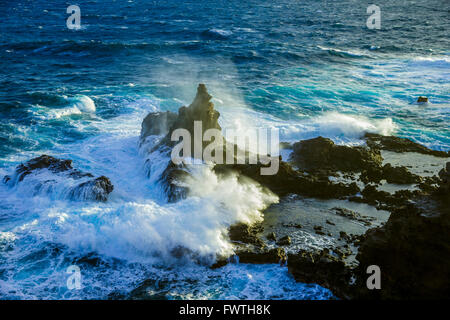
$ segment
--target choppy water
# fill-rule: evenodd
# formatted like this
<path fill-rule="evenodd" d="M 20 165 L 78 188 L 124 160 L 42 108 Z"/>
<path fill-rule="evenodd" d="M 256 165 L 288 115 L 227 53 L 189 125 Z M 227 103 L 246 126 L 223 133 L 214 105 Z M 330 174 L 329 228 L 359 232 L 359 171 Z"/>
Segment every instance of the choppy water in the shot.
<path fill-rule="evenodd" d="M 317 299 L 330 297 L 330 292 L 317 286 L 296 283 L 283 267 L 272 266 L 233 265 L 217 270 L 170 259 L 168 252 L 182 244 L 208 258 L 216 252 L 227 253 L 231 247 L 222 235 L 232 222 L 260 219 L 259 210 L 272 201 L 248 186 L 238 186 L 235 181 L 217 181 L 206 169 L 199 174 L 213 186 L 206 196 L 193 197 L 175 204 L 167 204 L 154 180 L 147 178 L 137 144 L 141 120 L 149 111 L 173 110 L 192 101 L 198 82 L 206 83 L 220 114 L 223 127 L 244 128 L 248 126 L 279 127 L 282 140 L 291 141 L 323 135 L 342 143 L 358 143 L 361 134 L 368 131 L 409 137 L 436 150 L 450 150 L 450 36 L 450 3 L 444 0 L 378 1 L 381 11 L 381 30 L 368 30 L 366 25 L 368 1 L 349 0 L 345 1 L 117 1 L 76 1 L 81 9 L 81 30 L 67 30 L 66 1 L 19 1 L 0 2 L 0 175 L 11 173 L 18 163 L 42 153 L 73 159 L 77 168 L 110 177 L 115 187 L 109 202 L 102 204 L 67 201 L 42 194 L 31 196 L 26 187 L 9 189 L 0 185 L 0 298 L 105 298 L 113 291 L 127 292 L 145 278 L 160 280 L 155 287 L 155 296 L 173 298 L 276 298 Z M 81 261 L 84 289 L 71 291 L 66 288 L 66 268 L 88 254 L 101 258 L 97 266 Z M 414 103 L 419 95 L 427 95 L 431 102 L 425 106 Z M 239 192 L 222 194 L 228 188 L 238 188 Z M 240 205 L 220 206 L 235 202 Z"/>

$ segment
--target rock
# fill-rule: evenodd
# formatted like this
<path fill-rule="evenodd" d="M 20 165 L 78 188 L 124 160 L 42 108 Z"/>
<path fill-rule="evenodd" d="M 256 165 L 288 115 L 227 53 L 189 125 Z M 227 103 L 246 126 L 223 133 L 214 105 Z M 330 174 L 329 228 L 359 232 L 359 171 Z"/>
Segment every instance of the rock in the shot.
<path fill-rule="evenodd" d="M 240 263 L 253 263 L 258 264 L 277 263 L 284 264 L 286 261 L 286 254 L 284 248 L 264 249 L 260 248 L 256 250 L 246 250 L 238 251 L 237 254 Z"/>
<path fill-rule="evenodd" d="M 339 234 L 339 239 L 344 240 L 348 242 L 351 240 L 350 236 L 344 231 L 340 231 Z"/>
<path fill-rule="evenodd" d="M 177 117 L 173 121 L 167 134 L 163 142 L 169 146 L 173 146 L 179 142 L 174 142 L 170 139 L 173 131 L 177 129 L 185 129 L 189 131 L 192 137 L 191 141 L 192 145 L 191 155 L 195 156 L 193 148 L 195 139 L 198 139 L 203 147 L 202 150 L 211 142 L 204 142 L 202 138 L 205 131 L 209 129 L 214 129 L 221 130 L 218 120 L 220 113 L 214 109 L 214 104 L 210 101 L 212 97 L 207 91 L 205 84 L 199 84 L 196 96 L 193 101 L 188 107 L 184 106 L 179 108 Z M 194 128 L 196 120 L 202 123 L 202 131 L 200 137 L 194 134 Z"/>
<path fill-rule="evenodd" d="M 167 111 L 168 112 L 161 112 L 149 113 L 144 119 L 141 126 L 141 130 L 140 137 L 141 141 L 145 139 L 148 135 L 167 135 L 170 129 L 173 125 L 177 118 L 177 116 L 175 113 Z"/>
<path fill-rule="evenodd" d="M 176 165 L 171 160 L 162 174 L 159 180 L 165 193 L 167 196 L 169 202 L 175 202 L 179 200 L 187 198 L 188 188 L 182 183 L 190 174 L 187 172 L 185 164 Z"/>
<path fill-rule="evenodd" d="M 107 201 L 109 193 L 113 191 L 114 187 L 110 180 L 106 176 L 102 176 L 95 179 L 82 183 L 76 187 L 71 190 L 69 194 L 71 199 L 84 200 L 90 200 L 103 201 L 103 202 Z"/>
<path fill-rule="evenodd" d="M 336 208 L 332 208 L 332 210 L 335 210 L 336 214 L 343 217 L 347 218 L 351 220 L 358 221 L 362 223 L 366 226 L 370 226 L 372 221 L 376 220 L 374 219 L 376 218 L 361 215 L 357 212 L 345 208 L 341 208 L 335 207 Z"/>
<path fill-rule="evenodd" d="M 316 234 L 320 235 L 325 236 L 326 234 L 323 230 L 322 226 L 314 226 L 313 228 Z"/>
<path fill-rule="evenodd" d="M 187 107 L 183 106 L 179 108 L 178 114 L 167 112 L 151 113 L 146 116 L 142 123 L 141 136 L 141 145 L 147 136 L 156 134 L 165 135 L 149 152 L 158 151 L 169 156 L 172 148 L 180 142 L 171 140 L 172 133 L 177 129 L 187 129 L 191 135 L 191 155 L 195 158 L 194 147 L 195 141 L 199 139 L 202 150 L 211 142 L 203 142 L 203 135 L 206 130 L 211 129 L 216 129 L 221 130 L 218 120 L 220 114 L 216 111 L 204 84 L 199 84 L 196 96 L 191 104 Z M 167 195 L 169 202 L 174 202 L 186 197 L 188 190 L 182 183 L 186 177 L 190 175 L 185 164 L 178 165 L 170 161 L 160 178 L 160 182 Z M 194 134 L 195 121 L 201 122 L 202 130 L 199 134 Z"/>
<path fill-rule="evenodd" d="M 71 160 L 64 160 L 55 158 L 51 156 L 46 155 L 42 155 L 17 166 L 15 172 L 14 179 L 15 183 L 21 182 L 25 177 L 32 173 L 42 169 L 46 169 L 52 173 L 68 173 L 69 176 L 76 179 L 83 177 L 94 177 L 89 173 L 83 173 L 73 168 Z M 12 179 L 8 176 L 6 180 L 10 181 Z"/>
<path fill-rule="evenodd" d="M 439 185 L 438 194 L 449 197 L 450 199 L 450 162 L 446 162 L 446 167 L 440 170 L 438 174 L 438 175 L 441 180 L 439 181 Z"/>
<path fill-rule="evenodd" d="M 281 197 L 290 194 L 298 194 L 306 196 L 321 198 L 339 198 L 355 194 L 360 191 L 356 183 L 345 184 L 343 183 L 333 183 L 326 177 L 320 177 L 313 175 L 308 175 L 296 170 L 287 162 L 280 161 L 278 172 L 274 175 L 261 175 L 260 172 L 261 165 L 240 164 L 228 165 L 216 165 L 213 170 L 218 174 L 229 174 L 229 172 L 234 172 L 249 177 L 274 193 Z"/>
<path fill-rule="evenodd" d="M 326 170 L 349 172 L 348 171 L 354 172 L 361 171 L 374 167 L 379 167 L 383 160 L 378 149 L 372 149 L 364 147 L 352 147 L 335 145 L 333 141 L 327 138 L 319 137 L 312 139 L 299 141 L 293 145 L 293 152 L 291 156 L 291 161 L 300 168 L 309 171 Z"/>
<path fill-rule="evenodd" d="M 438 157 L 449 157 L 450 153 L 448 152 L 432 150 L 428 148 L 409 139 L 396 137 L 392 136 L 383 136 L 378 134 L 372 133 L 366 133 L 364 137 L 368 146 L 374 149 L 378 149 L 391 151 L 400 153 L 405 152 L 414 152 L 431 155 Z"/>
<path fill-rule="evenodd" d="M 418 103 L 426 103 L 428 102 L 428 98 L 424 96 L 419 96 L 417 100 Z"/>
<path fill-rule="evenodd" d="M 271 233 L 267 235 L 267 239 L 272 241 L 276 241 L 276 236 L 274 232 L 271 232 Z"/>
<path fill-rule="evenodd" d="M 229 227 L 229 237 L 231 241 L 255 245 L 261 247 L 265 246 L 264 242 L 259 238 L 258 234 L 263 231 L 262 226 L 259 224 L 250 225 L 242 223 L 233 225 Z"/>
<path fill-rule="evenodd" d="M 353 296 L 362 299 L 450 299 L 450 247 L 448 235 L 450 234 L 450 213 L 449 198 L 444 202 L 436 201 L 429 197 L 416 199 L 416 203 L 401 207 L 394 210 L 386 224 L 382 227 L 371 229 L 366 233 L 366 237 L 362 241 L 357 258 L 360 263 L 356 273 L 356 289 Z M 381 273 L 381 290 L 368 290 L 366 286 L 367 275 L 366 270 L 369 265 L 376 265 L 380 267 Z"/>
<path fill-rule="evenodd" d="M 402 166 L 393 167 L 390 163 L 383 165 L 383 176 L 388 183 L 403 184 L 409 184 L 419 183 L 423 180 L 421 177 L 410 172 L 406 167 Z"/>
<path fill-rule="evenodd" d="M 296 281 L 307 283 L 315 283 L 331 290 L 336 295 L 341 298 L 349 297 L 347 291 L 348 291 L 351 274 L 350 269 L 346 265 L 342 257 L 331 255 L 328 249 L 311 251 L 301 250 L 295 254 L 288 254 L 288 270 L 294 277 Z"/>
<path fill-rule="evenodd" d="M 69 189 L 62 193 L 67 195 L 69 199 L 76 200 L 87 200 L 106 201 L 109 194 L 113 191 L 114 187 L 110 180 L 104 176 L 96 178 L 90 173 L 86 173 L 73 168 L 71 160 L 58 159 L 47 155 L 42 155 L 17 166 L 15 173 L 12 177 L 6 176 L 3 180 L 6 184 L 13 186 L 20 183 L 23 183 L 24 179 L 33 174 L 33 179 L 26 182 L 34 187 L 34 192 L 37 193 L 43 190 L 50 192 L 60 184 L 60 188 L 68 188 L 63 183 L 62 179 L 84 180 L 77 185 L 69 187 Z M 55 175 L 55 179 L 49 179 L 47 172 Z M 43 178 L 39 179 L 39 174 L 43 174 Z"/>
<path fill-rule="evenodd" d="M 349 201 L 360 202 L 375 206 L 377 209 L 390 211 L 394 209 L 407 204 L 412 198 L 417 196 L 423 194 L 423 192 L 419 190 L 399 190 L 392 194 L 388 192 L 384 191 L 377 190 L 375 186 L 371 185 L 367 185 L 361 192 L 362 198 L 358 198 L 354 197 L 349 199 Z"/>
<path fill-rule="evenodd" d="M 334 226 L 336 224 L 328 220 L 326 220 L 326 223 Z"/>
<path fill-rule="evenodd" d="M 291 237 L 287 235 L 283 237 L 278 240 L 277 245 L 282 246 L 287 246 L 291 244 L 292 242 L 291 238 L 289 238 Z"/>
<path fill-rule="evenodd" d="M 268 190 L 280 196 L 284 196 L 292 193 L 321 198 L 339 198 L 353 195 L 360 191 L 355 182 L 348 184 L 331 182 L 327 176 L 307 174 L 294 169 L 289 163 L 282 161 L 280 156 L 279 169 L 275 175 L 261 175 L 261 168 L 266 166 L 260 163 L 256 164 L 237 164 L 237 160 L 232 164 L 216 164 L 213 169 L 217 175 L 227 175 L 233 172 L 241 176 L 250 178 L 259 183 Z M 167 125 L 160 127 L 159 122 L 172 123 L 166 136 L 151 150 L 153 151 L 157 149 L 168 155 L 176 142 L 170 141 L 171 133 L 176 129 L 182 128 L 189 131 L 193 136 L 194 130 L 194 121 L 202 121 L 202 133 L 209 129 L 221 129 L 218 123 L 219 113 L 214 109 L 214 105 L 210 102 L 211 98 L 206 89 L 205 85 L 199 84 L 196 97 L 189 107 L 181 107 L 177 115 L 166 113 L 160 113 L 147 116 L 143 121 L 141 136 L 144 137 L 149 134 L 165 132 Z M 189 174 L 185 165 L 176 165 L 171 161 L 161 176 L 160 181 L 168 196 L 168 201 L 176 201 L 185 197 L 188 191 L 186 187 L 181 183 Z M 354 160 L 352 156 L 356 154 L 365 159 L 373 156 L 376 162 L 379 158 L 375 151 L 370 151 L 363 148 L 358 149 L 336 146 L 332 148 L 343 157 L 350 156 L 347 168 L 351 167 Z M 232 148 L 238 148 L 224 141 L 218 141 Z M 210 142 L 203 142 L 203 149 L 208 144 Z M 193 147 L 194 141 L 191 142 Z"/>

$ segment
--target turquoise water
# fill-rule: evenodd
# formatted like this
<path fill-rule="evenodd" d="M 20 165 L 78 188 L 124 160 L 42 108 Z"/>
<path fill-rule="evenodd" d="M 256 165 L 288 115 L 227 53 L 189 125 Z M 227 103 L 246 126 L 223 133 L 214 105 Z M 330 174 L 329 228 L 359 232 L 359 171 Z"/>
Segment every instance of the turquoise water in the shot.
<path fill-rule="evenodd" d="M 233 219 L 222 218 L 215 202 L 228 200 L 212 193 L 208 199 L 195 198 L 173 205 L 167 204 L 157 184 L 146 177 L 137 144 L 141 120 L 150 111 L 175 110 L 192 100 L 198 82 L 204 82 L 212 95 L 223 127 L 278 127 L 283 141 L 291 141 L 323 135 L 342 143 L 360 143 L 360 136 L 367 131 L 408 137 L 437 150 L 450 150 L 450 21 L 448 0 L 379 1 L 382 21 L 380 30 L 369 30 L 366 25 L 368 1 L 155 1 L 78 1 L 81 11 L 81 30 L 66 29 L 66 3 L 61 1 L 17 1 L 0 3 L 1 22 L 0 29 L 0 175 L 10 174 L 18 163 L 43 153 L 73 159 L 75 167 L 110 177 L 116 188 L 107 204 L 77 203 L 42 194 L 32 196 L 26 187 L 10 189 L 0 185 L 0 298 L 105 298 L 115 290 L 125 292 L 147 277 L 161 277 L 168 285 L 154 289 L 156 293 L 169 298 L 328 298 L 329 292 L 319 287 L 295 283 L 285 269 L 272 266 L 229 266 L 226 272 L 209 270 L 202 266 L 183 267 L 164 256 L 174 247 L 183 244 L 208 256 L 228 249 L 228 244 L 218 236 L 230 223 L 242 220 L 240 213 L 264 200 L 257 198 L 248 203 L 242 198 L 243 208 L 231 208 Z M 83 265 L 83 290 L 67 291 L 65 268 L 87 254 L 93 254 L 103 262 L 99 266 Z M 419 95 L 429 96 L 428 105 L 414 103 Z M 207 274 L 203 280 L 194 276 L 197 272 Z M 191 220 L 191 229 L 182 227 Z"/>

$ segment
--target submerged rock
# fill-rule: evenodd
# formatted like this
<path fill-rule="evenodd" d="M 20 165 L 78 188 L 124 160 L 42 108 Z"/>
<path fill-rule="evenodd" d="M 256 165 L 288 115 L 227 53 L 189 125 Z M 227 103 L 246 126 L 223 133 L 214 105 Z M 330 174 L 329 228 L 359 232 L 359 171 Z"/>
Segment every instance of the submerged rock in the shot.
<path fill-rule="evenodd" d="M 3 180 L 6 184 L 13 186 L 23 183 L 26 178 L 33 176 L 34 180 L 26 182 L 33 186 L 34 193 L 38 193 L 42 190 L 53 191 L 58 185 L 63 189 L 68 189 L 63 192 L 69 199 L 78 200 L 87 200 L 106 201 L 109 195 L 114 188 L 111 182 L 107 177 L 103 176 L 96 178 L 90 173 L 83 172 L 73 168 L 71 160 L 60 159 L 46 155 L 42 155 L 17 166 L 15 173 L 11 176 L 5 176 Z M 82 181 L 80 182 L 66 186 L 65 183 L 67 179 L 74 181 Z M 38 177 L 42 173 L 42 178 Z"/>

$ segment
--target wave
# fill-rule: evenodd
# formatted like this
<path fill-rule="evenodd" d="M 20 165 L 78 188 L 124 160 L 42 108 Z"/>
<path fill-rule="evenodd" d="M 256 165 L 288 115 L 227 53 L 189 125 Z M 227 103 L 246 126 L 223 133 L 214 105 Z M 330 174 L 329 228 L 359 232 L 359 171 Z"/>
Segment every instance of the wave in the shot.
<path fill-rule="evenodd" d="M 224 40 L 229 38 L 233 33 L 232 31 L 228 30 L 219 29 L 213 28 L 214 29 L 209 29 L 202 32 L 201 34 L 202 38 L 210 40 Z"/>
<path fill-rule="evenodd" d="M 60 96 L 49 98 L 44 99 L 44 102 L 51 100 L 49 105 L 44 105 L 38 104 L 34 106 L 38 108 L 35 111 L 38 117 L 47 120 L 51 120 L 73 115 L 92 114 L 96 112 L 96 106 L 94 101 L 89 97 L 85 95 L 79 95 L 69 98 L 65 96 Z"/>
<path fill-rule="evenodd" d="M 414 58 L 409 62 L 415 66 L 418 66 L 426 68 L 435 68 L 442 69 L 442 71 L 447 70 L 449 70 L 450 66 L 450 57 L 448 56 L 420 56 Z"/>
<path fill-rule="evenodd" d="M 90 203 L 69 201 L 63 196 L 49 196 L 52 194 L 63 195 L 70 181 L 60 181 L 53 190 L 44 190 L 28 197 L 21 196 L 34 190 L 34 183 L 29 183 L 12 190 L 5 191 L 7 202 L 15 206 L 17 214 L 22 214 L 25 222 L 31 207 L 35 223 L 26 223 L 10 231 L 21 237 L 26 234 L 32 236 L 38 243 L 33 244 L 38 247 L 43 241 L 60 244 L 75 252 L 82 253 L 96 252 L 102 255 L 126 260 L 167 264 L 178 260 L 176 253 L 181 248 L 187 252 L 187 256 L 205 263 L 212 263 L 217 256 L 230 256 L 234 251 L 228 239 L 228 227 L 235 223 L 241 222 L 250 223 L 262 220 L 261 211 L 270 204 L 278 201 L 277 197 L 262 190 L 258 184 L 249 182 L 244 183 L 235 176 L 219 179 L 207 165 L 192 168 L 192 179 L 185 181 L 192 190 L 188 198 L 172 204 L 167 204 L 163 197 L 157 178 L 161 171 L 154 169 L 149 180 L 146 176 L 142 158 L 139 154 L 136 127 L 129 131 L 123 132 L 129 127 L 123 126 L 116 132 L 108 132 L 111 124 L 105 124 L 104 133 L 63 149 L 64 157 L 83 159 L 82 169 L 91 171 L 97 175 L 104 175 L 110 178 L 115 187 L 107 203 Z M 154 153 L 152 160 L 154 168 L 163 168 L 169 159 Z M 42 183 L 51 178 L 43 173 L 32 177 L 36 182 Z M 113 119 L 116 128 L 124 119 Z M 132 116 L 126 116 L 133 122 L 138 121 Z"/>
<path fill-rule="evenodd" d="M 330 48 L 328 47 L 316 46 L 323 51 L 326 51 L 328 54 L 344 58 L 369 58 L 373 57 L 370 54 L 356 50 L 343 50 L 335 48 Z"/>
<path fill-rule="evenodd" d="M 219 112 L 224 116 L 218 119 L 223 129 L 231 128 L 246 137 L 245 132 L 249 129 L 247 124 L 250 123 L 257 128 L 275 128 L 279 129 L 280 141 L 291 142 L 296 142 L 300 140 L 314 138 L 318 136 L 322 136 L 332 139 L 335 143 L 342 144 L 359 144 L 363 143 L 362 138 L 366 132 L 390 135 L 396 131 L 397 127 L 391 118 L 377 119 L 371 119 L 361 116 L 338 113 L 339 112 L 328 112 L 318 116 L 305 119 L 298 121 L 284 121 L 275 117 L 252 110 L 236 108 L 219 108 Z"/>

